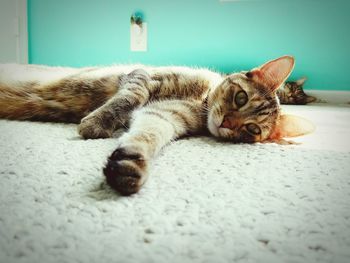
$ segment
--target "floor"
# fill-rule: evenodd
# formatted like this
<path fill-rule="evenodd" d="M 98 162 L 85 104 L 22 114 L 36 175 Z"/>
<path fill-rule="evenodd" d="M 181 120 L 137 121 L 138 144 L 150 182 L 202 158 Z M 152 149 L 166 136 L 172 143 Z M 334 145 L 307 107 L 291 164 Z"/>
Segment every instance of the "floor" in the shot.
<path fill-rule="evenodd" d="M 296 106 L 284 107 L 285 111 L 303 116 L 313 121 L 317 130 L 312 134 L 295 139 L 300 145 L 285 146 L 273 144 L 230 144 L 203 137 L 180 140 L 165 148 L 153 163 L 149 180 L 139 194 L 128 197 L 120 197 L 104 184 L 101 169 L 108 155 L 116 146 L 116 139 L 82 140 L 77 136 L 75 125 L 54 124 L 0 120 L 0 262 L 139 262 L 347 262 L 350 258 L 350 110 L 349 105 L 314 104 L 309 106 Z"/>
<path fill-rule="evenodd" d="M 350 152 L 350 104 L 336 105 L 330 105 L 323 103 L 306 106 L 290 106 L 284 105 L 283 107 L 285 112 L 288 113 L 302 116 L 310 120 L 315 124 L 316 128 L 315 132 L 309 135 L 293 139 L 295 141 L 301 143 L 300 148 L 309 149 L 325 150 L 345 152 Z"/>

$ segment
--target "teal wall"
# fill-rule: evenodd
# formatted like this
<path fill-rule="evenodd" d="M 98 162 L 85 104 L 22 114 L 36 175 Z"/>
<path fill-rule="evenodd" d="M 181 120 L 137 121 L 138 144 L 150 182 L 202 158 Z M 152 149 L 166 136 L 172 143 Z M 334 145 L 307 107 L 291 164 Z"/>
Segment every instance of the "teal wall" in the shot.
<path fill-rule="evenodd" d="M 72 66 L 103 65 L 115 63 L 133 63 L 137 62 L 156 65 L 166 65 L 173 64 L 206 66 L 224 72 L 229 72 L 251 68 L 268 60 L 286 54 L 290 54 L 296 56 L 296 66 L 292 77 L 309 76 L 306 89 L 317 89 L 350 90 L 350 79 L 348 69 L 350 58 L 350 0 L 263 0 L 222 3 L 217 0 L 68 0 L 28 0 L 29 34 L 29 62 L 35 64 L 61 65 Z M 129 40 L 130 16 L 136 10 L 142 11 L 148 24 L 148 52 L 131 52 Z"/>

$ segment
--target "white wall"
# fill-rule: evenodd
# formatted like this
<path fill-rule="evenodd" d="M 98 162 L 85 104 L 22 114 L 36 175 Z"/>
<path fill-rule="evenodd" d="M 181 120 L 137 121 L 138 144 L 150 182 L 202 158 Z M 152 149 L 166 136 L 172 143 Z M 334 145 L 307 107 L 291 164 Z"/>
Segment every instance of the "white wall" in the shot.
<path fill-rule="evenodd" d="M 21 63 L 28 63 L 28 51 L 27 20 L 27 0 L 0 0 L 0 63 L 14 62 Z"/>

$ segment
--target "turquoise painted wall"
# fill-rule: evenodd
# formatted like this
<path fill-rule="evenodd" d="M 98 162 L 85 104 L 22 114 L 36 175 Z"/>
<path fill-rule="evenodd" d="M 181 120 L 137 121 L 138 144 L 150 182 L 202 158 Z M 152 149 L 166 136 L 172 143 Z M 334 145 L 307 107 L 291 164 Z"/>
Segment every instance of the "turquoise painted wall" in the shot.
<path fill-rule="evenodd" d="M 173 64 L 206 66 L 224 72 L 229 72 L 252 68 L 270 59 L 286 54 L 290 54 L 296 56 L 296 66 L 292 77 L 309 76 L 306 89 L 317 89 L 350 90 L 350 78 L 347 70 L 350 59 L 350 0 L 264 0 L 223 3 L 218 0 L 88 0 L 28 0 L 29 34 L 29 63 L 41 64 L 74 66 L 103 65 L 115 63 L 133 63 L 137 62 L 156 65 L 166 65 Z M 137 10 L 142 10 L 148 25 L 148 52 L 140 53 L 130 51 L 129 33 L 130 27 L 130 15 Z"/>

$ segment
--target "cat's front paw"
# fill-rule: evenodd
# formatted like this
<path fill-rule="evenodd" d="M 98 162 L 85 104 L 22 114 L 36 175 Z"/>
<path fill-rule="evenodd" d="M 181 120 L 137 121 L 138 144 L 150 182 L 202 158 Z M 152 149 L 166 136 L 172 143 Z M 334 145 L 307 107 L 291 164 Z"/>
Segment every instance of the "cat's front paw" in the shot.
<path fill-rule="evenodd" d="M 123 195 L 130 195 L 138 192 L 140 188 L 146 180 L 147 174 L 147 163 L 143 155 L 134 149 L 124 148 L 117 148 L 108 159 L 106 166 L 103 170 L 107 183 L 113 188 Z"/>
<path fill-rule="evenodd" d="M 113 133 L 113 129 L 103 119 L 103 116 L 101 116 L 97 114 L 90 114 L 81 120 L 81 122 L 78 127 L 78 133 L 85 139 L 109 138 L 111 137 Z"/>

